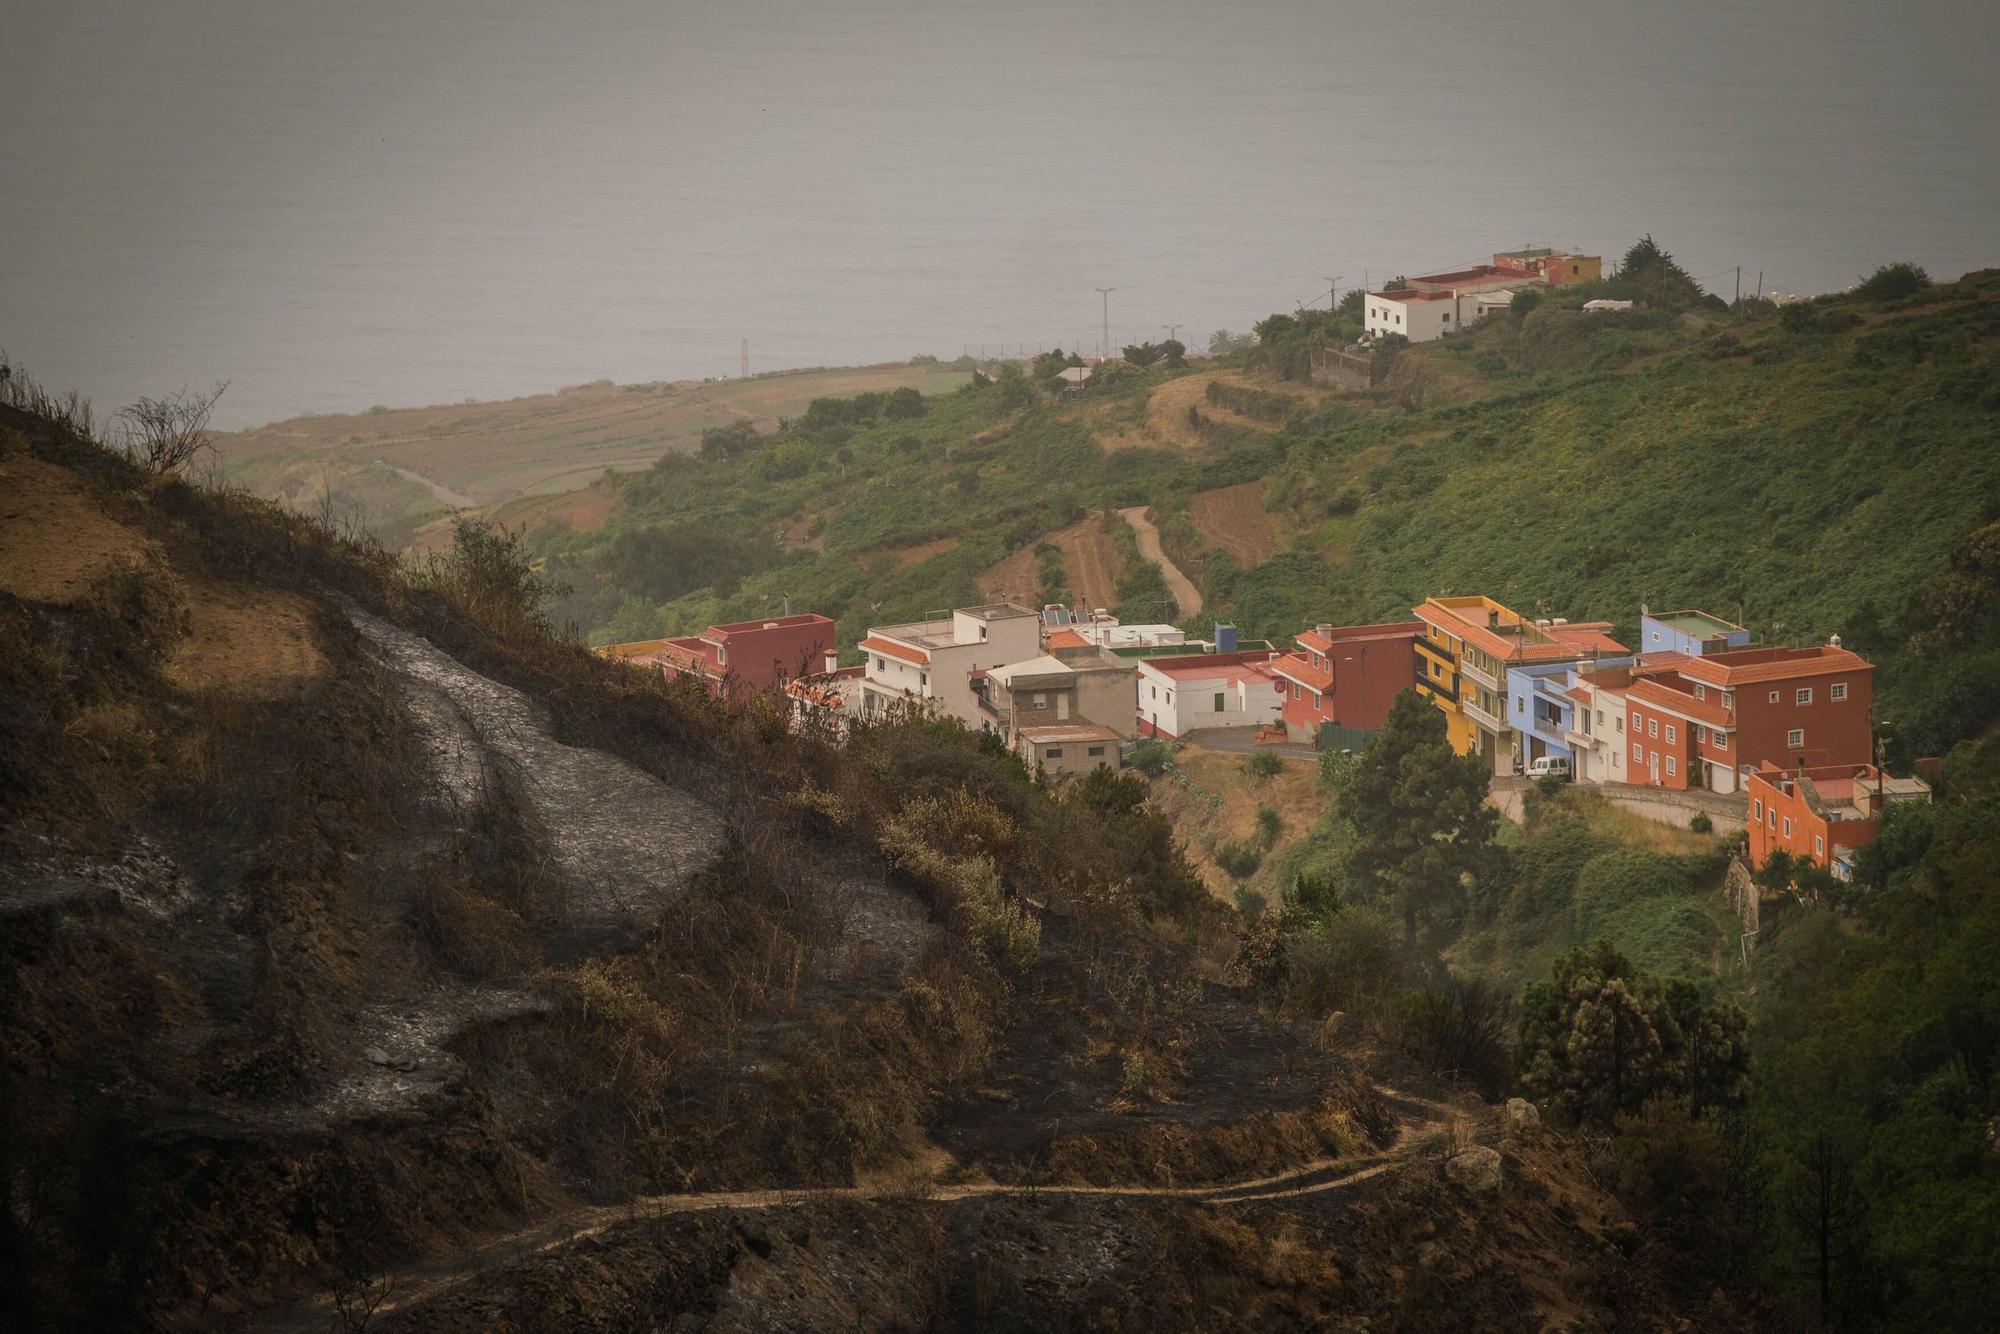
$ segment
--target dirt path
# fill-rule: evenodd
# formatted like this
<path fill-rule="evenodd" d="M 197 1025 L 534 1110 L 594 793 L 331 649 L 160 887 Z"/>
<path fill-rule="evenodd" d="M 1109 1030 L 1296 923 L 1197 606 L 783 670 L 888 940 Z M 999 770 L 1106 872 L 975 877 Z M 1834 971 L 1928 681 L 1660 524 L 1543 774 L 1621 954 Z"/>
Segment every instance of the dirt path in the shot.
<path fill-rule="evenodd" d="M 1121 514 L 1134 531 L 1140 555 L 1160 569 L 1165 581 L 1177 604 L 1180 619 L 1185 620 L 1201 610 L 1200 594 L 1193 584 L 1164 553 L 1157 529 L 1147 516 L 1147 507 L 1142 505 L 1121 509 Z"/>
<path fill-rule="evenodd" d="M 1378 1177 L 1443 1144 L 1463 1113 L 1450 1106 L 1384 1088 L 1394 1101 L 1418 1108 L 1422 1119 L 1403 1127 L 1389 1150 L 1348 1159 L 1318 1159 L 1278 1173 L 1226 1183 L 1189 1186 L 1111 1186 L 978 1183 L 749 1190 L 643 1196 L 621 1205 L 589 1207 L 555 1217 L 437 1261 L 410 1266 L 377 1281 L 382 1298 L 373 1311 L 378 1316 L 417 1306 L 493 1270 L 599 1235 L 626 1222 L 717 1210 L 786 1209 L 821 1201 L 890 1199 L 900 1204 L 927 1202 L 949 1204 L 1000 1196 L 1038 1200 L 1101 1197 L 1135 1200 L 1183 1200 L 1223 1207 L 1335 1193 Z M 245 1327 L 273 1333 L 324 1330 L 333 1311 L 331 1295 L 269 1314 Z"/>
<path fill-rule="evenodd" d="M 1206 443 L 1188 419 L 1188 409 L 1193 406 L 1204 419 L 1268 434 L 1277 429 L 1273 424 L 1254 420 L 1208 402 L 1206 395 L 1209 382 L 1234 379 L 1225 372 L 1207 372 L 1174 379 L 1154 390 L 1147 403 L 1147 427 L 1150 433 L 1180 449 L 1199 449 Z"/>
<path fill-rule="evenodd" d="M 1113 572 L 1116 558 L 1101 515 L 1094 513 L 1087 518 L 1049 534 L 985 570 L 979 577 L 979 587 L 988 597 L 1033 606 L 1040 601 L 1040 565 L 1033 548 L 1043 542 L 1053 543 L 1062 551 L 1066 585 L 1087 607 L 1111 607 L 1115 601 L 1116 582 Z"/>
<path fill-rule="evenodd" d="M 403 479 L 426 489 L 441 503 L 454 509 L 478 508 L 479 502 L 470 496 L 450 488 L 413 470 L 392 464 L 386 460 L 377 458 L 374 463 Z"/>

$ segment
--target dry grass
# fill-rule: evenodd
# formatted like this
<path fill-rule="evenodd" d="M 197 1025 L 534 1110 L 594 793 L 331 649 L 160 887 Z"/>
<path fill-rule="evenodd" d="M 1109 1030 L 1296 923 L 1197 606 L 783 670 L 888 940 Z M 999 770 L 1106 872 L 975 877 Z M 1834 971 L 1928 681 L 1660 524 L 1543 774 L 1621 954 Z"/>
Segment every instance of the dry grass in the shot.
<path fill-rule="evenodd" d="M 1265 855 L 1266 860 L 1311 829 L 1325 806 L 1326 795 L 1319 785 L 1317 765 L 1309 760 L 1285 758 L 1280 774 L 1262 779 L 1244 769 L 1245 756 L 1219 754 L 1188 746 L 1178 753 L 1174 763 L 1202 788 L 1223 797 L 1219 810 L 1198 794 L 1182 788 L 1168 777 L 1152 780 L 1151 804 L 1173 823 L 1205 885 L 1218 900 L 1233 903 L 1239 882 L 1219 867 L 1207 849 L 1226 842 L 1255 842 L 1258 834 L 1257 809 L 1265 805 L 1277 810 L 1282 824 L 1277 841 Z"/>

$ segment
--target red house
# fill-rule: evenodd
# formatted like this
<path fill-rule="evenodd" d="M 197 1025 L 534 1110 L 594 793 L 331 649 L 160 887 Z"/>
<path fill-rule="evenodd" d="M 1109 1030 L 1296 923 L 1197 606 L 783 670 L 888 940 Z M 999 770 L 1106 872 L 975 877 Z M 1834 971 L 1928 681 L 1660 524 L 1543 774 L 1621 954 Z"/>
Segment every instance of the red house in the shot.
<path fill-rule="evenodd" d="M 1379 730 L 1396 695 L 1419 679 L 1414 646 L 1425 628 L 1420 621 L 1342 627 L 1322 624 L 1295 637 L 1300 650 L 1280 656 L 1270 665 L 1284 692 L 1282 715 L 1290 741 L 1311 743 L 1323 723 L 1365 731 Z"/>
<path fill-rule="evenodd" d="M 1748 851 L 1752 867 L 1761 870 L 1778 850 L 1797 860 L 1829 869 L 1840 879 L 1851 879 L 1851 851 L 1873 841 L 1878 836 L 1885 807 L 1901 800 L 1929 800 L 1929 786 L 1918 779 L 1892 779 L 1870 764 L 1820 766 L 1786 770 L 1766 761 L 1746 780 Z"/>
<path fill-rule="evenodd" d="M 1872 665 L 1839 644 L 1837 638 L 1827 645 L 1809 648 L 1751 648 L 1696 656 L 1668 653 L 1647 656 L 1632 668 L 1633 681 L 1626 691 L 1627 718 L 1625 783 L 1681 790 L 1699 788 L 1726 793 L 1741 791 L 1748 776 L 1765 761 L 1786 768 L 1866 764 L 1872 759 Z"/>
<path fill-rule="evenodd" d="M 603 650 L 632 662 L 657 666 L 668 680 L 688 676 L 703 681 L 712 694 L 737 700 L 759 693 L 780 693 L 788 682 L 801 676 L 831 670 L 835 638 L 833 620 L 821 615 L 809 613 L 765 620 L 710 626 L 701 634 Z"/>

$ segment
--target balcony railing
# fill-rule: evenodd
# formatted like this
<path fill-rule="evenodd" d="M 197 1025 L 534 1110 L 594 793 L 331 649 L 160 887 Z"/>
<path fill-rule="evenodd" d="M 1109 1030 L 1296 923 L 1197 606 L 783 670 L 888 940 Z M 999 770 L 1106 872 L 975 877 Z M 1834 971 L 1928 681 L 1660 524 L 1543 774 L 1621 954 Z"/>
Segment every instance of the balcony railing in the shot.
<path fill-rule="evenodd" d="M 1498 677 L 1479 666 L 1468 653 L 1460 659 L 1459 668 L 1466 678 L 1496 693 L 1501 691 L 1502 686 Z"/>
<path fill-rule="evenodd" d="M 1501 717 L 1483 708 L 1473 698 L 1462 698 L 1459 702 L 1460 709 L 1466 717 L 1491 731 L 1500 732 L 1508 730 L 1508 725 Z"/>

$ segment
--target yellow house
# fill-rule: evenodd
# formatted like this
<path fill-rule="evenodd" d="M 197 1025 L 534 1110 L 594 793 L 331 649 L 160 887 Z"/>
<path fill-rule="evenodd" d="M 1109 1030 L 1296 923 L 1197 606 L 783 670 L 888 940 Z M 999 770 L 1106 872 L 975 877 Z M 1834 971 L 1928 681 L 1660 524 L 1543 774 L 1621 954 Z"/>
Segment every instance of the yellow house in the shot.
<path fill-rule="evenodd" d="M 1493 255 L 1493 267 L 1539 278 L 1553 286 L 1557 286 L 1599 280 L 1602 276 L 1602 260 L 1600 256 L 1591 256 L 1551 248 L 1529 248 L 1510 252 L 1498 252 Z"/>
<path fill-rule="evenodd" d="M 1488 597 L 1429 597 L 1411 612 L 1426 628 L 1415 644 L 1420 670 L 1417 688 L 1447 715 L 1447 739 L 1458 754 L 1481 754 L 1494 774 L 1511 770 L 1517 746 L 1506 701 L 1508 667 L 1582 660 L 1600 653 L 1624 654 L 1625 648 L 1609 637 L 1609 622 L 1570 622 L 1560 619 L 1530 620 Z"/>

